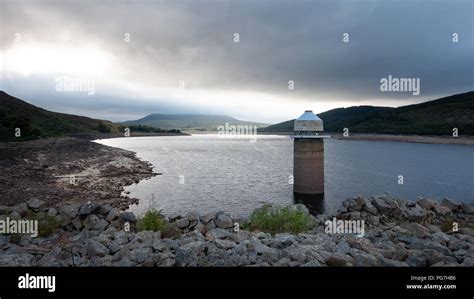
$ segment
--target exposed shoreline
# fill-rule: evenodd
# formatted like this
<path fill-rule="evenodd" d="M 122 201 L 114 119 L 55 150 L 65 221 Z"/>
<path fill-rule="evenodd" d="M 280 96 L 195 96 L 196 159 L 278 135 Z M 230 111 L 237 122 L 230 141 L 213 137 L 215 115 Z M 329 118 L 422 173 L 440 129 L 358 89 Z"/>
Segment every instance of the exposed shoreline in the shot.
<path fill-rule="evenodd" d="M 133 152 L 96 143 L 87 138 L 61 137 L 14 143 L 0 143 L 0 167 L 2 171 L 0 175 L 0 205 L 11 206 L 23 204 L 32 198 L 37 198 L 46 202 L 47 206 L 52 207 L 69 203 L 79 203 L 90 201 L 103 203 L 107 202 L 121 209 L 126 209 L 130 204 L 138 202 L 138 199 L 123 196 L 124 187 L 156 175 L 151 164 L 138 158 Z"/>
<path fill-rule="evenodd" d="M 377 134 L 352 134 L 351 133 L 349 137 L 345 137 L 341 134 L 333 134 L 333 138 L 340 140 L 353 140 L 376 141 L 385 141 L 408 142 L 416 143 L 439 144 L 446 144 L 469 145 L 474 146 L 474 136 L 469 136 L 465 137 L 461 136 L 456 138 L 448 136 L 432 136 L 410 135 L 399 135 Z"/>
<path fill-rule="evenodd" d="M 474 146 L 474 136 L 461 136 L 457 137 L 447 136 L 435 136 L 413 135 L 402 135 L 380 134 L 368 134 L 350 133 L 348 137 L 344 137 L 341 133 L 327 133 L 332 136 L 332 138 L 340 140 L 351 140 L 374 141 L 385 141 L 408 142 L 416 143 L 439 144 L 448 144 L 467 145 Z M 293 133 L 283 132 L 259 132 L 258 135 L 290 135 Z"/>

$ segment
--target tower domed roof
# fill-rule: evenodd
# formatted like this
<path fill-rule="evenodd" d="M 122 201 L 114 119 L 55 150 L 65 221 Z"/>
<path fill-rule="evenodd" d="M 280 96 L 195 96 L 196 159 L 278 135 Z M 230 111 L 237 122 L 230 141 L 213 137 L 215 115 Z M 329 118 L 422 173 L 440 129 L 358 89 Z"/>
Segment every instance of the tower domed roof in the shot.
<path fill-rule="evenodd" d="M 298 134 L 304 135 L 307 134 L 313 134 L 316 132 L 323 131 L 323 122 L 317 115 L 312 112 L 312 110 L 306 110 L 302 115 L 295 120 L 294 125 L 294 131 Z"/>
<path fill-rule="evenodd" d="M 297 120 L 315 121 L 322 121 L 317 115 L 312 112 L 312 110 L 306 110 L 301 116 L 296 119 Z"/>

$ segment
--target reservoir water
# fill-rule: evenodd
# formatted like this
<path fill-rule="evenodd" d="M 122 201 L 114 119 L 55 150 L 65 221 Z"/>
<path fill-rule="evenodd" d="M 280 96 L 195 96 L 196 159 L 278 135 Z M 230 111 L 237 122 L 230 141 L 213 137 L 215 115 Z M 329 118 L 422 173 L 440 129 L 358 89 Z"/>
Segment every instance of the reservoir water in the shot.
<path fill-rule="evenodd" d="M 138 157 L 152 163 L 155 171 L 163 174 L 127 187 L 131 197 L 140 198 L 139 204 L 131 206 L 130 210 L 140 215 L 151 208 L 159 209 L 166 215 L 194 211 L 201 214 L 213 211 L 225 211 L 233 215 L 246 216 L 264 203 L 286 204 L 296 202 L 303 202 L 314 212 L 331 212 L 338 208 L 343 200 L 359 195 L 366 196 L 378 195 L 388 192 L 393 196 L 414 200 L 419 196 L 440 200 L 445 196 L 460 202 L 472 202 L 474 198 L 474 146 L 377 141 L 362 141 L 329 139 L 325 141 L 325 198 L 294 198 L 292 187 L 293 157 L 293 140 L 284 136 L 259 135 L 257 140 L 241 139 L 222 139 L 215 135 L 195 135 L 190 136 L 134 137 L 98 140 L 99 143 L 136 152 Z"/>

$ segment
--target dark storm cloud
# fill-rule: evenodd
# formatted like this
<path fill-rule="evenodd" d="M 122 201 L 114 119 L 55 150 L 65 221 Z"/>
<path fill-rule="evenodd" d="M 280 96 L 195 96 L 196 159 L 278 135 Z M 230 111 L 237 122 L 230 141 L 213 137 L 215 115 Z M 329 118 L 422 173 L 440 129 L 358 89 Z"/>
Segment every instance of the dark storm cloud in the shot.
<path fill-rule="evenodd" d="M 69 43 L 78 44 L 96 42 L 119 58 L 128 80 L 164 86 L 176 86 L 179 80 L 184 80 L 189 88 L 211 89 L 243 91 L 248 90 L 284 95 L 288 94 L 288 80 L 294 80 L 296 89 L 288 100 L 320 98 L 354 101 L 389 98 L 402 100 L 411 94 L 380 93 L 380 79 L 389 75 L 400 77 L 416 77 L 421 79 L 421 96 L 431 98 L 473 89 L 473 1 L 350 1 L 169 1 L 70 1 L 62 2 L 2 1 L 2 48 L 9 47 L 14 32 L 24 32 L 26 37 L 45 42 L 58 42 L 58 34 L 69 32 Z M 131 33 L 131 43 L 123 43 L 123 33 Z M 349 33 L 349 43 L 342 43 L 342 33 Z M 452 43 L 452 33 L 459 33 L 459 43 Z M 240 43 L 233 43 L 234 33 L 240 33 Z"/>

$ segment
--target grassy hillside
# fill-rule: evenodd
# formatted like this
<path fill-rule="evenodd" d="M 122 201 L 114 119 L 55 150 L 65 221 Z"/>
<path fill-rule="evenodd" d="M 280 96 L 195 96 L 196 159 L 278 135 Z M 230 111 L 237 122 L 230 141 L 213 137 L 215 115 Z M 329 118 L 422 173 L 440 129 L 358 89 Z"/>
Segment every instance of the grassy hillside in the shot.
<path fill-rule="evenodd" d="M 447 135 L 451 134 L 454 127 L 458 128 L 460 134 L 470 135 L 474 135 L 474 92 L 468 92 L 447 97 L 419 104 L 404 106 L 397 108 L 363 106 L 335 109 L 319 114 L 319 116 L 324 122 L 325 131 L 330 132 L 341 132 L 343 128 L 349 128 L 350 132 L 361 133 L 400 134 L 439 135 Z M 293 119 L 261 129 L 262 132 L 289 132 L 293 131 Z"/>
<path fill-rule="evenodd" d="M 270 126 L 258 129 L 258 132 L 293 132 L 294 126 L 294 119 L 287 121 L 271 125 Z"/>
<path fill-rule="evenodd" d="M 123 132 L 124 126 L 118 125 L 106 120 L 101 120 L 80 116 L 66 114 L 53 112 L 37 107 L 12 96 L 0 90 L 0 141 L 18 141 L 49 137 L 79 134 L 89 134 L 94 135 Z M 144 126 L 132 126 L 129 130 L 144 132 L 163 132 L 163 130 Z M 15 128 L 21 128 L 21 137 L 15 137 Z"/>
<path fill-rule="evenodd" d="M 388 111 L 396 108 L 367 106 L 356 106 L 358 107 L 338 108 L 324 112 L 318 115 L 324 122 L 324 130 L 328 132 L 335 132 L 341 130 L 349 125 L 351 127 L 370 117 L 382 112 Z M 269 126 L 258 131 L 267 132 L 292 132 L 294 127 L 294 120 L 295 119 Z"/>
<path fill-rule="evenodd" d="M 409 134 L 432 135 L 447 135 L 451 134 L 453 128 L 458 128 L 460 134 L 470 135 L 474 135 L 474 92 L 468 92 L 447 97 L 436 100 L 414 105 L 405 106 L 375 115 L 357 124 L 351 131 L 354 132 L 370 132 L 393 134 Z"/>
<path fill-rule="evenodd" d="M 266 124 L 260 123 L 242 121 L 225 115 L 212 115 L 190 114 L 150 114 L 144 118 L 120 123 L 124 125 L 144 125 L 168 129 L 192 130 L 207 131 L 216 131 L 218 126 L 224 125 L 228 123 L 231 125 L 247 125 L 261 127 L 267 126 Z"/>

